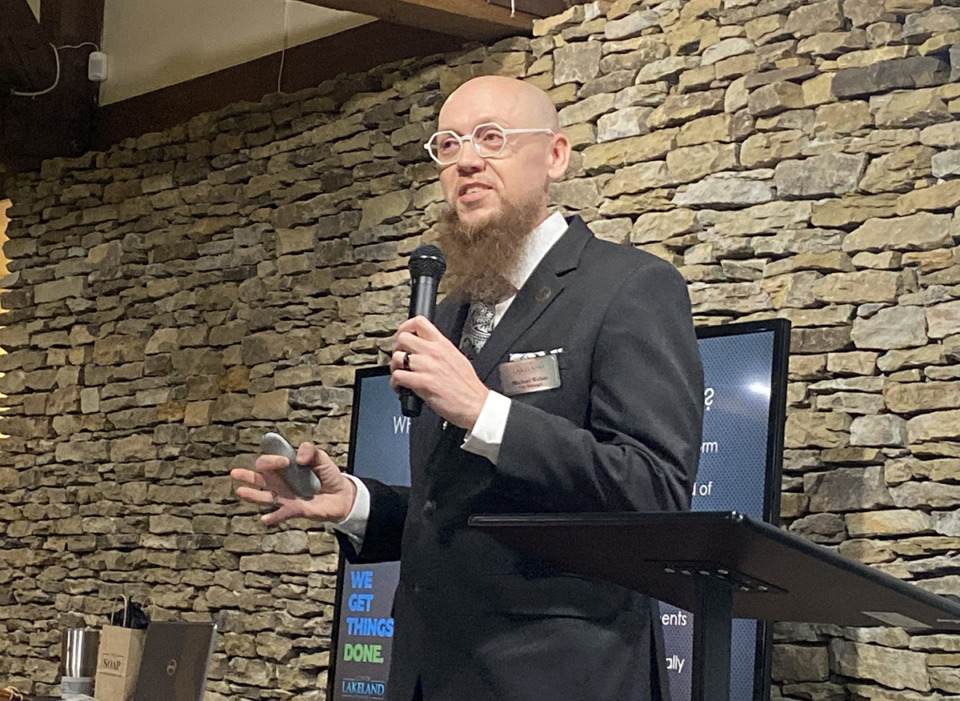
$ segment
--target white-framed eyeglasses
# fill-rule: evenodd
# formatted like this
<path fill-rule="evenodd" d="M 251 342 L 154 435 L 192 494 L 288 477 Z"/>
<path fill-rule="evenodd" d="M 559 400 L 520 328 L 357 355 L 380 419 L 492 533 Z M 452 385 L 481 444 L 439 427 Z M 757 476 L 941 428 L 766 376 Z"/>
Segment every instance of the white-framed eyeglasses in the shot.
<path fill-rule="evenodd" d="M 454 164 L 459 158 L 465 141 L 469 141 L 478 155 L 484 158 L 496 157 L 502 154 L 507 144 L 507 137 L 516 134 L 530 134 L 539 133 L 553 135 L 555 130 L 544 128 L 507 129 L 493 122 L 477 125 L 471 134 L 462 136 L 452 131 L 440 131 L 432 135 L 424 145 L 431 158 L 441 166 Z"/>

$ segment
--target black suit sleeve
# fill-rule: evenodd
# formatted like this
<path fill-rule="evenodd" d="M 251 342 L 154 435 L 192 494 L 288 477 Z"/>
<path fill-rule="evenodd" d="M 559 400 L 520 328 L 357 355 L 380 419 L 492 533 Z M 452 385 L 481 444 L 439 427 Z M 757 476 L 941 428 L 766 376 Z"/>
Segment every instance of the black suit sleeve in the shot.
<path fill-rule="evenodd" d="M 409 489 L 405 487 L 387 486 L 378 481 L 370 479 L 362 479 L 370 493 L 370 512 L 361 548 L 358 552 L 349 538 L 338 532 L 337 537 L 343 553 L 350 562 L 356 564 L 400 560 L 401 541 L 409 494 Z"/>
<path fill-rule="evenodd" d="M 511 405 L 496 470 L 503 489 L 523 494 L 526 511 L 647 511 L 688 509 L 700 451 L 703 398 L 702 370 L 685 282 L 675 269 L 661 261 L 634 269 L 603 309 L 595 310 L 602 318 L 593 350 L 583 362 L 590 364 L 585 426 L 514 398 Z"/>

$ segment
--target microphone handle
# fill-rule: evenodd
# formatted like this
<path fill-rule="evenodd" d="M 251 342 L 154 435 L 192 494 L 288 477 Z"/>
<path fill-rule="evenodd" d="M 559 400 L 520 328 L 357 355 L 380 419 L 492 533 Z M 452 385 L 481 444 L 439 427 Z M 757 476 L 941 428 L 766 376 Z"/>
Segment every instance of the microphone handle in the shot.
<path fill-rule="evenodd" d="M 409 311 L 409 319 L 418 316 L 423 316 L 432 321 L 435 311 L 439 279 L 427 276 L 422 276 L 413 281 L 411 292 Z"/>
<path fill-rule="evenodd" d="M 423 316 L 432 321 L 436 305 L 438 279 L 427 276 L 422 276 L 413 281 L 409 309 L 409 317 Z M 413 418 L 418 417 L 421 413 L 423 402 L 421 398 L 407 388 L 401 388 L 399 393 L 401 405 L 401 412 L 403 416 Z"/>
<path fill-rule="evenodd" d="M 401 388 L 399 394 L 400 394 L 401 410 L 402 415 L 406 417 L 415 418 L 420 416 L 422 409 L 423 403 L 422 399 L 407 388 Z"/>

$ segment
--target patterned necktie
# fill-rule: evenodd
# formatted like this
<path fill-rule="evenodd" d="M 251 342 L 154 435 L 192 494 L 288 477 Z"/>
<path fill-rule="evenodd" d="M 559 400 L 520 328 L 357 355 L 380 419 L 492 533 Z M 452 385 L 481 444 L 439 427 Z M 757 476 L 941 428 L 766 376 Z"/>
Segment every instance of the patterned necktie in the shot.
<path fill-rule="evenodd" d="M 480 302 L 476 302 L 471 305 L 464 327 L 459 348 L 471 362 L 475 359 L 491 334 L 494 326 L 495 306 Z"/>

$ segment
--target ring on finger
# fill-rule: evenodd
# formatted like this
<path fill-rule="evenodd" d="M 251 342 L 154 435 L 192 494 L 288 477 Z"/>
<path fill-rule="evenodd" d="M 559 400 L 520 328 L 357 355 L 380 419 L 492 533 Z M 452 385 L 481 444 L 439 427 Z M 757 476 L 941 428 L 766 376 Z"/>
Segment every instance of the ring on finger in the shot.
<path fill-rule="evenodd" d="M 405 371 L 411 371 L 410 362 L 411 352 L 407 351 L 404 353 L 402 366 Z"/>

